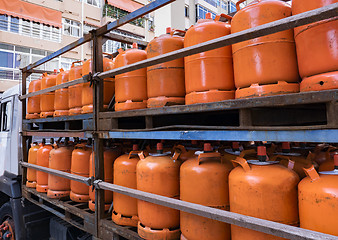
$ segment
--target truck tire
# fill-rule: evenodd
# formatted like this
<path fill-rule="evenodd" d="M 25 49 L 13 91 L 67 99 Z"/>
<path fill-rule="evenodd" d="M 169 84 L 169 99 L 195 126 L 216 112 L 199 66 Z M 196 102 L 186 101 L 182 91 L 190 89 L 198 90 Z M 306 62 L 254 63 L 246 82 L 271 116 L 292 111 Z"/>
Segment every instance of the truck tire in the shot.
<path fill-rule="evenodd" d="M 0 239 L 7 240 L 15 240 L 15 226 L 13 218 L 12 210 L 10 202 L 6 202 L 8 203 L 3 204 L 1 208 L 0 209 Z"/>

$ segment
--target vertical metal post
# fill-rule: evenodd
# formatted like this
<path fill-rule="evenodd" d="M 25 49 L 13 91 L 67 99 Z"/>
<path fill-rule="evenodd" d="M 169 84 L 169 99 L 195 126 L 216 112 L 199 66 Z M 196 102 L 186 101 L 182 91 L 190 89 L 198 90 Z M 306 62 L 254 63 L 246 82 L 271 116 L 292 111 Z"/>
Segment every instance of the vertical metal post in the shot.
<path fill-rule="evenodd" d="M 95 164 L 95 179 L 104 179 L 104 170 L 103 147 L 103 139 L 100 139 L 98 134 L 99 114 L 103 109 L 103 80 L 99 79 L 95 79 L 94 83 L 93 94 L 93 112 L 94 130 L 93 134 L 94 142 L 94 148 L 95 156 L 94 160 Z M 96 30 L 92 31 L 93 36 L 92 55 L 92 73 L 103 72 L 103 66 L 102 43 L 102 36 L 96 36 Z M 96 189 L 95 192 L 95 237 L 99 239 L 100 237 L 100 221 L 104 216 L 104 191 Z"/>
<path fill-rule="evenodd" d="M 27 162 L 28 160 L 28 154 L 27 143 L 28 137 L 24 136 L 21 136 L 22 146 L 22 157 L 24 162 Z M 25 71 L 25 69 L 23 69 L 22 72 L 22 95 L 26 94 L 27 88 L 27 78 L 31 73 Z M 22 119 L 25 119 L 26 115 L 26 104 L 27 100 L 26 99 L 22 99 Z M 25 168 L 23 168 L 22 173 L 22 184 L 24 184 L 25 183 L 27 179 L 26 177 L 27 169 Z M 22 130 L 24 130 L 24 125 L 22 121 Z"/>

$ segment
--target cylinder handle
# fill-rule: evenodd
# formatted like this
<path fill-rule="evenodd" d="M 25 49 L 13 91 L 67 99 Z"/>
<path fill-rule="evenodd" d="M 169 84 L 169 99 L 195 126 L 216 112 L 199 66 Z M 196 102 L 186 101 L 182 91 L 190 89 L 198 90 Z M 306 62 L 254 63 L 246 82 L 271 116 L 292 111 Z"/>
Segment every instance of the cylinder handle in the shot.
<path fill-rule="evenodd" d="M 243 170 L 246 172 L 251 170 L 251 167 L 250 166 L 246 160 L 247 159 L 245 159 L 241 157 L 237 157 L 235 160 L 231 160 L 235 168 L 238 164 L 239 165 L 243 168 Z"/>
<path fill-rule="evenodd" d="M 229 24 L 231 22 L 232 18 L 232 17 L 223 13 L 222 14 L 216 15 L 215 20 L 215 21 L 219 21 L 224 22 L 226 21 L 224 19 L 228 20 Z"/>
<path fill-rule="evenodd" d="M 311 181 L 315 181 L 320 179 L 320 177 L 318 173 L 315 169 L 313 165 L 309 168 L 303 168 L 304 171 L 309 178 L 310 176 Z"/>

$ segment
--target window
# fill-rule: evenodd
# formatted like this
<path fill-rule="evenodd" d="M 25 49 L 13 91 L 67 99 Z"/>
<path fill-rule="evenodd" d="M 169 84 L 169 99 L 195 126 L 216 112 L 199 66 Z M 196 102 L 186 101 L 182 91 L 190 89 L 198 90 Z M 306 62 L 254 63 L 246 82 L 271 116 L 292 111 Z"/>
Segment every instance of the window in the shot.
<path fill-rule="evenodd" d="M 227 13 L 227 2 L 223 1 L 221 1 L 221 8 L 225 10 Z"/>
<path fill-rule="evenodd" d="M 76 37 L 80 37 L 81 27 L 81 23 L 73 20 L 63 18 L 63 34 L 72 36 Z"/>
<path fill-rule="evenodd" d="M 10 32 L 19 33 L 19 18 L 13 17 L 11 17 L 10 24 Z"/>
<path fill-rule="evenodd" d="M 7 31 L 8 31 L 8 16 L 6 15 L 1 14 L 0 17 L 0 30 Z"/>
<path fill-rule="evenodd" d="M 6 101 L 8 102 L 3 102 L 1 105 L 1 123 L 2 123 L 1 127 L 1 131 L 10 131 L 11 123 L 12 105 L 11 101 Z"/>
<path fill-rule="evenodd" d="M 213 20 L 216 16 L 217 15 L 213 12 L 205 8 L 200 5 L 197 5 L 196 12 L 197 10 L 196 18 L 196 22 L 199 19 L 205 19 L 206 15 L 206 13 L 211 13 Z"/>
<path fill-rule="evenodd" d="M 206 2 L 217 8 L 218 4 L 217 5 L 217 0 L 203 0 Z"/>
<path fill-rule="evenodd" d="M 228 13 L 236 12 L 237 11 L 236 6 L 236 4 L 231 1 L 229 1 L 228 4 Z"/>
<path fill-rule="evenodd" d="M 30 36 L 31 34 L 31 22 L 28 20 L 22 19 L 22 35 Z"/>
<path fill-rule="evenodd" d="M 79 0 L 80 2 L 84 1 L 84 3 L 98 7 L 101 7 L 101 0 Z"/>
<path fill-rule="evenodd" d="M 148 31 L 154 32 L 155 28 L 154 24 L 154 20 L 153 17 L 151 17 L 147 20 L 148 22 Z"/>
<path fill-rule="evenodd" d="M 2 51 L 0 51 L 0 67 L 13 68 L 13 57 L 14 57 L 13 53 L 6 52 Z"/>
<path fill-rule="evenodd" d="M 44 50 L 29 48 L 21 46 L 17 46 L 6 44 L 0 43 L 0 80 L 21 80 L 21 72 L 19 69 L 44 57 L 52 53 Z M 54 71 L 52 70 L 57 69 L 61 67 L 65 70 L 69 70 L 72 62 L 76 61 L 76 59 L 65 58 L 61 57 L 58 57 L 38 67 L 37 69 Z M 28 77 L 27 81 L 38 79 L 42 74 L 33 73 Z"/>
<path fill-rule="evenodd" d="M 117 19 L 119 19 L 129 14 L 130 13 L 126 11 L 115 7 L 108 4 L 105 4 L 104 8 L 103 9 L 103 17 L 108 16 L 106 17 L 111 17 Z M 145 18 L 143 17 L 141 18 L 139 18 L 129 23 L 140 27 L 145 27 Z"/>
<path fill-rule="evenodd" d="M 187 5 L 185 5 L 185 17 L 189 18 L 189 6 Z"/>

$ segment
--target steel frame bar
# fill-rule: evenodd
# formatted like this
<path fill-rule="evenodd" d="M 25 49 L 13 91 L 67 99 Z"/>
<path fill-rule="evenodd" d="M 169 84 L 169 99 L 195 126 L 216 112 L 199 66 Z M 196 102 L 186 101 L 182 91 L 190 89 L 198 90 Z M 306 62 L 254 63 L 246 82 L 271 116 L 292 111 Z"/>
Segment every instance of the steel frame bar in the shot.
<path fill-rule="evenodd" d="M 167 207 L 190 213 L 212 219 L 246 228 L 289 239 L 298 240 L 338 240 L 338 237 L 304 229 L 270 221 L 252 217 L 232 212 L 209 207 L 179 200 L 133 189 L 101 181 L 94 181 L 94 186 L 97 188 L 112 191 L 145 201 Z"/>
<path fill-rule="evenodd" d="M 29 168 L 44 172 L 50 174 L 76 181 L 83 183 L 89 186 L 93 185 L 92 184 L 92 182 L 91 178 L 87 178 L 79 175 L 77 175 L 62 171 L 36 165 L 20 161 L 22 162 L 19 162 L 20 165 L 26 168 Z"/>
<path fill-rule="evenodd" d="M 21 70 L 24 72 L 30 71 L 30 70 L 43 64 L 69 51 L 83 44 L 92 40 L 91 38 L 91 34 L 87 34 L 83 37 L 81 38 L 68 45 L 49 55 L 41 59 L 36 62 L 31 64 Z"/>
<path fill-rule="evenodd" d="M 330 5 L 282 19 L 245 30 L 212 40 L 189 47 L 174 51 L 135 63 L 122 67 L 104 72 L 97 75 L 102 79 L 142 68 L 169 61 L 195 54 L 202 52 L 211 50 L 248 40 L 268 35 L 300 26 L 330 18 L 337 17 L 338 3 L 335 3 Z"/>
<path fill-rule="evenodd" d="M 103 132 L 100 134 L 101 138 L 132 139 L 164 139 L 164 135 L 166 140 L 194 140 L 217 141 L 262 141 L 285 142 L 317 142 L 338 143 L 338 129 L 322 129 L 320 130 L 281 130 L 277 131 L 271 130 L 232 130 L 202 130 L 158 131 L 149 131 L 127 132 L 118 131 L 110 132 Z"/>
<path fill-rule="evenodd" d="M 19 97 L 20 100 L 30 97 L 39 95 L 50 92 L 63 88 L 64 88 L 78 84 L 87 82 L 87 79 L 83 78 L 79 78 L 81 79 L 78 79 L 67 82 L 58 85 L 52 86 L 54 87 L 45 88 L 45 89 L 30 93 L 20 96 Z"/>
<path fill-rule="evenodd" d="M 192 46 L 161 55 L 122 67 L 104 72 L 99 73 L 97 76 L 103 79 L 131 71 L 173 60 L 202 52 L 211 50 L 244 41 L 286 30 L 314 22 L 319 21 L 337 16 L 338 8 L 338 2 L 330 5 L 310 11 L 262 25 L 236 33 L 235 33 Z M 79 80 L 79 83 L 75 80 L 64 85 L 62 84 L 49 88 L 25 95 L 21 96 L 20 99 L 26 98 L 30 96 L 33 96 L 52 91 L 84 82 Z M 100 36 L 103 27 L 96 30 L 97 36 Z M 147 6 L 157 2 L 156 1 L 145 6 L 144 9 Z M 136 12 L 142 9 L 144 8 L 134 11 Z M 134 13 L 124 16 L 126 17 Z M 116 21 L 112 23 L 118 22 Z"/>

